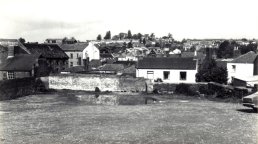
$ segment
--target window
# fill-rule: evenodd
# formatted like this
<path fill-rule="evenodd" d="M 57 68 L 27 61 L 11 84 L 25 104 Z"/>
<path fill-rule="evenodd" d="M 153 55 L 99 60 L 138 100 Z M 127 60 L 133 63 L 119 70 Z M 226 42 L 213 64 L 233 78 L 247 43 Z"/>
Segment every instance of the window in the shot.
<path fill-rule="evenodd" d="M 73 67 L 73 62 L 70 62 L 70 67 Z"/>
<path fill-rule="evenodd" d="M 71 52 L 70 57 L 72 60 L 73 58 L 73 54 Z"/>
<path fill-rule="evenodd" d="M 81 57 L 78 57 L 78 61 L 77 64 L 80 65 L 81 65 Z"/>
<path fill-rule="evenodd" d="M 236 70 L 236 65 L 232 65 L 232 72 L 235 72 Z"/>
<path fill-rule="evenodd" d="M 169 80 L 170 72 L 168 71 L 164 71 L 163 74 L 163 79 L 165 80 Z"/>
<path fill-rule="evenodd" d="M 14 72 L 7 72 L 7 76 L 9 76 L 6 78 L 10 79 L 14 79 L 15 77 L 15 76 Z"/>
<path fill-rule="evenodd" d="M 79 58 L 79 54 L 77 52 L 77 58 Z"/>
<path fill-rule="evenodd" d="M 180 72 L 180 80 L 186 80 L 187 76 L 187 73 L 185 72 Z"/>
<path fill-rule="evenodd" d="M 150 79 L 154 79 L 154 72 L 152 71 L 147 71 L 147 78 Z"/>

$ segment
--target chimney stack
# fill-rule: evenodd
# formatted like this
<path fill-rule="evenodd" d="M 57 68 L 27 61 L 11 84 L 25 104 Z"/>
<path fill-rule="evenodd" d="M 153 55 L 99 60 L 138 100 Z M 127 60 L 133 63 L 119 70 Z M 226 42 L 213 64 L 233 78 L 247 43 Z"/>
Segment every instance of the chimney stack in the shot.
<path fill-rule="evenodd" d="M 14 47 L 15 46 L 12 45 L 8 46 L 8 57 L 6 58 L 10 58 L 14 57 Z"/>

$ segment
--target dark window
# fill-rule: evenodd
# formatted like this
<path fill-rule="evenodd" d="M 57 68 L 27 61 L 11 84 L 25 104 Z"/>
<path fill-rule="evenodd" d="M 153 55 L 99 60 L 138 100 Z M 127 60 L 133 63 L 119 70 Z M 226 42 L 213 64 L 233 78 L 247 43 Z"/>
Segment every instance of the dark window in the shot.
<path fill-rule="evenodd" d="M 170 75 L 170 72 L 168 71 L 164 71 L 163 74 L 163 78 L 164 80 L 168 80 Z"/>
<path fill-rule="evenodd" d="M 236 70 L 236 65 L 232 65 L 232 71 L 235 72 Z"/>
<path fill-rule="evenodd" d="M 81 57 L 78 57 L 78 61 L 77 64 L 80 65 L 81 65 Z"/>
<path fill-rule="evenodd" d="M 73 67 L 73 62 L 70 62 L 70 67 Z"/>
<path fill-rule="evenodd" d="M 73 58 L 73 54 L 71 52 L 70 57 L 72 60 Z"/>
<path fill-rule="evenodd" d="M 77 58 L 79 58 L 79 54 L 77 52 Z"/>
<path fill-rule="evenodd" d="M 187 73 L 185 72 L 180 72 L 180 80 L 186 80 L 187 76 Z"/>

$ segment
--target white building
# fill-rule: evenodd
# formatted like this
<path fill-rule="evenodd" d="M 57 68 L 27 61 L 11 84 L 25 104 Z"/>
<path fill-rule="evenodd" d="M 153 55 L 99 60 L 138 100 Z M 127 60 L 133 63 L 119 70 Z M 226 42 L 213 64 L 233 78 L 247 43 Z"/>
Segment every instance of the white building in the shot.
<path fill-rule="evenodd" d="M 246 76 L 246 78 L 251 77 L 255 75 L 258 75 L 258 61 L 257 54 L 252 51 L 251 51 L 247 53 L 238 57 L 230 62 L 227 63 L 228 75 L 228 82 L 231 83 L 233 78 L 239 78 L 244 79 Z"/>
<path fill-rule="evenodd" d="M 100 52 L 98 48 L 93 44 L 95 43 L 89 42 L 88 46 L 83 50 L 83 59 L 85 59 L 89 58 L 89 61 L 94 60 L 100 60 Z"/>
<path fill-rule="evenodd" d="M 68 65 L 69 69 L 70 67 L 79 66 L 83 66 L 83 61 L 82 59 L 83 55 L 83 51 L 88 45 L 88 43 L 77 43 L 73 44 L 63 44 L 60 46 L 65 52 L 69 57 L 68 63 L 69 67 Z"/>
<path fill-rule="evenodd" d="M 195 83 L 195 76 L 197 72 L 197 61 L 192 58 L 173 58 L 167 57 L 155 58 L 147 57 L 149 58 L 144 58 L 141 60 L 139 60 L 138 65 L 136 69 L 136 77 L 142 77 L 153 80 L 161 79 L 164 83 Z"/>

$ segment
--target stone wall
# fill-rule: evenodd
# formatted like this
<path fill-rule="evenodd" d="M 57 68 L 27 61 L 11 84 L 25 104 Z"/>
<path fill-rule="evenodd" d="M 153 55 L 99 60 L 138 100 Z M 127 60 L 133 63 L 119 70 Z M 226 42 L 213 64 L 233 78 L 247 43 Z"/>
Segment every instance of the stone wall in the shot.
<path fill-rule="evenodd" d="M 49 76 L 48 80 L 49 84 L 49 89 L 62 89 L 79 90 L 90 91 L 94 91 L 97 86 L 101 91 L 130 91 L 134 92 L 141 91 L 146 91 L 146 80 L 142 78 L 122 78 L 118 76 L 112 75 L 102 75 L 90 74 L 84 75 L 86 74 L 74 74 L 70 75 L 53 75 Z"/>
<path fill-rule="evenodd" d="M 0 100 L 5 100 L 17 98 L 22 96 L 29 95 L 35 93 L 35 78 L 22 78 L 20 79 L 14 79 L 10 80 L 0 81 Z"/>

